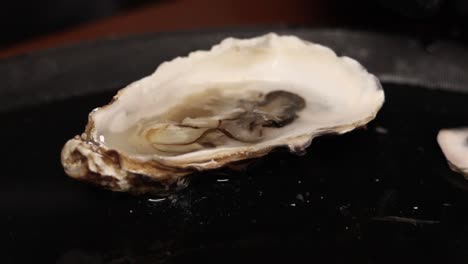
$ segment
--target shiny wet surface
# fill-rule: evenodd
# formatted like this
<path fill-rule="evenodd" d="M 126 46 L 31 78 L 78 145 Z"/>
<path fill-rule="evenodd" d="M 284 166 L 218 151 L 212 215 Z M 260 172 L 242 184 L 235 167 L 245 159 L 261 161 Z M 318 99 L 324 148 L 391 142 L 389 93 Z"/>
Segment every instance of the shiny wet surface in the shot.
<path fill-rule="evenodd" d="M 109 93 L 60 101 L 32 108 L 0 114 L 3 164 L 0 188 L 1 238 L 6 262 L 87 263 L 183 263 L 200 261 L 217 263 L 318 261 L 325 263 L 468 263 L 468 190 L 463 180 L 450 170 L 436 142 L 436 136 L 439 128 L 468 125 L 468 95 L 404 86 L 385 84 L 386 102 L 377 119 L 367 127 L 341 136 L 327 136 L 316 139 L 303 157 L 279 151 L 251 163 L 245 171 L 224 170 L 194 175 L 188 188 L 165 198 L 150 196 L 141 197 L 101 190 L 65 177 L 59 161 L 60 150 L 66 140 L 83 130 L 89 110 L 108 101 L 114 93 Z"/>

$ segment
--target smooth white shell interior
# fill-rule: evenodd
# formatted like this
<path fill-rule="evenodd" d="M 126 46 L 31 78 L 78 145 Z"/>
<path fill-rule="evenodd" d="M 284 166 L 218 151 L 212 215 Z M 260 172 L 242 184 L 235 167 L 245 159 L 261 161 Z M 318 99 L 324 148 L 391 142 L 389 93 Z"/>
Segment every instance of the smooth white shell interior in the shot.
<path fill-rule="evenodd" d="M 228 38 L 208 51 L 195 51 L 187 57 L 180 57 L 160 65 L 154 74 L 138 81 L 121 90 L 116 101 L 108 106 L 98 109 L 91 114 L 95 127 L 91 137 L 106 147 L 139 159 L 147 159 L 198 162 L 200 155 L 206 160 L 217 155 L 229 155 L 244 151 L 254 151 L 276 145 L 288 145 L 292 147 L 308 144 L 311 138 L 320 130 L 352 124 L 374 116 L 384 103 L 384 93 L 378 80 L 353 59 L 346 57 L 339 57 L 329 48 L 302 40 L 293 36 L 279 36 L 273 33 L 251 39 L 240 39 Z M 160 115 L 178 103 L 180 99 L 213 87 L 236 89 L 259 89 L 265 92 L 278 89 L 290 91 L 304 97 L 308 106 L 299 113 L 299 117 L 290 125 L 271 131 L 263 142 L 241 147 L 228 147 L 203 150 L 170 157 L 160 157 L 154 154 L 141 154 L 106 142 L 106 137 L 113 133 L 122 133 L 140 120 Z"/>
<path fill-rule="evenodd" d="M 452 164 L 463 172 L 468 173 L 468 128 L 460 128 L 456 129 L 444 129 L 439 132 L 437 139 L 440 146 L 447 160 Z"/>

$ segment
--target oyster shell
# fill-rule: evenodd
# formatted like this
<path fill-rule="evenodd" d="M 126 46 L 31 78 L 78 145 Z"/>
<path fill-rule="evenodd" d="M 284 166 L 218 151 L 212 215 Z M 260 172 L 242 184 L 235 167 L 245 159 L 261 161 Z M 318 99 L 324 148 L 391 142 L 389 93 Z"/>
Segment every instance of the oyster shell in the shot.
<path fill-rule="evenodd" d="M 218 168 L 233 162 L 263 156 L 276 147 L 287 146 L 291 152 L 302 152 L 315 136 L 330 133 L 344 133 L 366 124 L 374 118 L 384 102 L 384 93 L 377 78 L 368 72 L 356 61 L 347 57 L 339 57 L 329 48 L 302 40 L 294 36 L 281 36 L 271 33 L 250 39 L 227 38 L 207 51 L 197 51 L 161 64 L 154 74 L 133 83 L 118 92 L 111 103 L 91 112 L 85 133 L 68 141 L 63 148 L 61 158 L 66 173 L 73 178 L 94 183 L 116 191 L 145 192 L 174 185 L 178 187 L 184 180 L 184 176 L 193 172 Z"/>
<path fill-rule="evenodd" d="M 451 169 L 463 175 L 468 180 L 468 128 L 458 128 L 456 129 L 442 129 L 438 134 L 437 139 L 438 143 L 442 150 L 449 164 Z"/>

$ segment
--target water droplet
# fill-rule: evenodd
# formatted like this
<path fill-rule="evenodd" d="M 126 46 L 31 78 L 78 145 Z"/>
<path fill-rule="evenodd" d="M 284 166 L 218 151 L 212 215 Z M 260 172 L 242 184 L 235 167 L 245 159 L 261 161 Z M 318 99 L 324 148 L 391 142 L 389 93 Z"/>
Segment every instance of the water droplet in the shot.
<path fill-rule="evenodd" d="M 376 177 L 375 182 L 380 182 L 380 180 L 381 179 L 377 178 Z"/>
<path fill-rule="evenodd" d="M 147 200 L 150 202 L 157 202 L 155 203 L 159 202 L 162 202 L 166 200 L 166 198 L 161 198 L 151 199 L 151 198 Z"/>
<path fill-rule="evenodd" d="M 304 198 L 302 194 L 297 194 L 296 197 L 297 200 L 304 201 Z"/>
<path fill-rule="evenodd" d="M 418 210 L 420 208 L 418 206 L 414 206 L 413 208 L 414 210 Z"/>
<path fill-rule="evenodd" d="M 350 204 L 346 204 L 339 207 L 340 212 L 341 211 L 346 210 L 352 205 Z"/>
<path fill-rule="evenodd" d="M 297 205 L 295 203 L 291 203 L 290 205 L 291 207 L 295 207 Z"/>
<path fill-rule="evenodd" d="M 176 203 L 177 201 L 178 200 L 176 195 L 170 195 L 168 198 L 172 204 Z"/>
<path fill-rule="evenodd" d="M 380 126 L 377 126 L 375 129 L 375 130 L 377 133 L 385 135 L 388 134 L 388 129 L 385 128 Z"/>

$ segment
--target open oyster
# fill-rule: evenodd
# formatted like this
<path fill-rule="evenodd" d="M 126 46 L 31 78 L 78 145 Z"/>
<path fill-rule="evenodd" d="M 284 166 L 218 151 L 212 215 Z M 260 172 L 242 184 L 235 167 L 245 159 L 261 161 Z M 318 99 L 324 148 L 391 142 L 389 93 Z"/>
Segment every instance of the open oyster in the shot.
<path fill-rule="evenodd" d="M 365 124 L 374 118 L 384 101 L 384 93 L 377 78 L 368 72 L 356 61 L 347 57 L 337 57 L 333 51 L 323 46 L 305 41 L 293 36 L 281 36 L 272 33 L 249 39 L 228 38 L 208 51 L 198 51 L 161 64 L 154 74 L 131 84 L 118 92 L 111 103 L 91 112 L 85 132 L 67 142 L 62 151 L 62 163 L 67 174 L 74 178 L 95 183 L 111 190 L 143 192 L 178 184 L 183 181 L 185 175 L 198 171 L 218 168 L 231 162 L 263 156 L 276 147 L 286 146 L 293 152 L 303 151 L 315 136 L 328 133 L 343 133 Z"/>
<path fill-rule="evenodd" d="M 468 128 L 459 128 L 457 129 L 444 129 L 439 132 L 437 139 L 440 146 L 452 170 L 453 170 L 463 175 L 468 180 Z"/>

